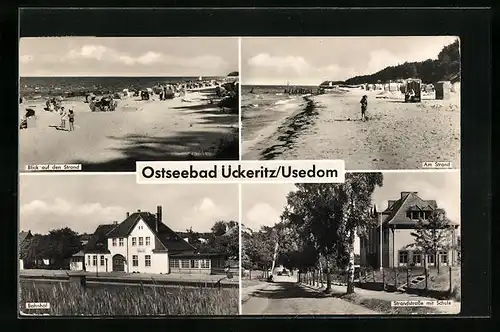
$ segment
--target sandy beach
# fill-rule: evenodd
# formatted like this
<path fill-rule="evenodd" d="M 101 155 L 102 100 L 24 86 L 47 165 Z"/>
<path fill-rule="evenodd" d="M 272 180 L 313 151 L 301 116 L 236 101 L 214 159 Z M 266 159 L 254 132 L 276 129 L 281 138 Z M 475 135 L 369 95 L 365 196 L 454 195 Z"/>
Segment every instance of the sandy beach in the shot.
<path fill-rule="evenodd" d="M 19 139 L 20 150 L 19 159 L 20 170 L 24 171 L 27 164 L 59 164 L 63 163 L 82 164 L 83 170 L 100 171 L 135 171 L 135 161 L 207 159 L 217 159 L 221 140 L 226 141 L 237 139 L 238 115 L 221 112 L 218 107 L 198 98 L 183 100 L 179 98 L 164 101 L 156 100 L 141 101 L 137 96 L 118 100 L 118 108 L 113 112 L 91 112 L 88 104 L 84 103 L 83 98 L 65 99 L 62 105 L 67 109 L 73 109 L 75 113 L 75 131 L 70 132 L 56 128 L 60 125 L 60 115 L 44 111 L 45 100 L 27 101 L 20 105 L 20 115 L 24 114 L 26 108 L 34 108 L 37 118 L 36 127 L 20 130 Z M 238 159 L 237 150 L 235 155 L 224 159 Z"/>
<path fill-rule="evenodd" d="M 271 133 L 257 141 L 243 143 L 243 159 L 271 159 L 294 160 L 329 159 L 345 159 L 347 170 L 398 169 L 422 169 L 422 163 L 428 161 L 452 162 L 452 168 L 460 168 L 460 93 L 451 93 L 449 100 L 435 100 L 433 95 L 424 96 L 421 103 L 404 103 L 403 94 L 358 90 L 352 90 L 345 93 L 320 95 L 309 97 L 309 107 L 284 119 L 278 119 L 274 122 L 270 121 L 266 129 L 267 133 Z M 368 94 L 368 121 L 360 121 L 360 99 L 362 94 Z"/>

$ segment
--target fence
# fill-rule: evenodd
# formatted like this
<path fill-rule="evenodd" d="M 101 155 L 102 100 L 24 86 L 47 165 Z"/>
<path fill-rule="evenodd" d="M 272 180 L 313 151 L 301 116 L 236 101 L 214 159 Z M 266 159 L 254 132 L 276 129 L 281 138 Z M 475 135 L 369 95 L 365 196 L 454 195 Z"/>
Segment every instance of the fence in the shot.
<path fill-rule="evenodd" d="M 368 268 L 359 268 L 355 273 L 355 286 L 359 288 L 379 291 L 400 292 L 431 296 L 437 298 L 448 298 L 451 292 L 460 292 L 461 287 L 460 282 L 460 267 L 441 267 L 439 273 L 437 268 L 403 267 L 405 268 L 386 268 L 379 270 Z M 319 270 L 304 272 L 299 274 L 299 282 L 309 285 L 322 287 L 326 285 L 327 274 Z M 330 273 L 332 285 L 347 286 L 348 276 L 346 271 L 337 270 Z"/>

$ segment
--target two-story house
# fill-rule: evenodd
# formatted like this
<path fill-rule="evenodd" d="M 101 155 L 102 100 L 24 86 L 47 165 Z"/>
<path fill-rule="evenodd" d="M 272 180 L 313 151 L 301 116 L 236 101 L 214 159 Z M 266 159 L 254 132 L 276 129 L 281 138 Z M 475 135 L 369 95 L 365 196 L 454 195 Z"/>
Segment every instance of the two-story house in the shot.
<path fill-rule="evenodd" d="M 205 274 L 224 272 L 225 259 L 222 255 L 197 253 L 195 248 L 162 222 L 162 207 L 158 205 L 156 214 L 138 210 L 132 214 L 127 213 L 126 218 L 120 223 L 116 222 L 112 224 L 100 225 L 83 251 L 74 255 L 71 264 L 71 270 L 83 270 L 91 272 L 115 272 L 138 273 L 167 274 L 172 273 Z"/>
<path fill-rule="evenodd" d="M 440 210 L 435 200 L 425 200 L 419 197 L 417 192 L 401 192 L 401 197 L 397 200 L 388 200 L 388 207 L 382 212 L 376 212 L 379 219 L 379 225 L 370 229 L 367 238 L 360 238 L 360 262 L 362 266 L 370 266 L 376 268 L 381 266 L 386 267 L 413 266 L 423 266 L 426 264 L 430 267 L 436 264 L 434 255 L 424 255 L 415 245 L 415 238 L 411 233 L 415 232 L 418 220 L 422 219 L 425 220 L 429 218 L 433 212 Z M 438 256 L 440 265 L 451 266 L 457 265 L 458 254 L 456 249 L 451 249 L 440 252 Z M 450 238 L 449 241 L 452 247 L 457 244 L 457 232 L 459 225 L 450 220 L 451 229 L 449 234 Z"/>

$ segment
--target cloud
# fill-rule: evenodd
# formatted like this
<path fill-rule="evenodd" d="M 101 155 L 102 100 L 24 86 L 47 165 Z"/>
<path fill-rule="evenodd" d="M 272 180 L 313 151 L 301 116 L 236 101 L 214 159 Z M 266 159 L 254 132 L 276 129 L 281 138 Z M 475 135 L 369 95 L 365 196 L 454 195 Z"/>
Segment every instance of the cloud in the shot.
<path fill-rule="evenodd" d="M 92 232 L 99 223 L 108 223 L 114 220 L 121 220 L 127 210 L 119 206 L 104 206 L 99 203 L 95 203 L 75 204 L 64 199 L 60 198 L 56 198 L 52 201 L 34 200 L 20 206 L 21 220 L 28 220 L 33 231 L 44 233 L 51 229 L 73 225 L 75 231 L 84 232 L 82 231 Z M 22 224 L 20 228 L 24 228 Z"/>
<path fill-rule="evenodd" d="M 297 78 L 305 84 L 317 84 L 318 80 L 335 79 L 345 79 L 356 75 L 355 69 L 348 67 L 341 67 L 336 64 L 330 64 L 318 67 L 308 62 L 304 57 L 298 56 L 273 56 L 266 53 L 261 53 L 250 58 L 247 63 L 252 71 L 262 78 L 267 77 L 269 81 L 273 81 L 273 75 L 279 79 L 274 83 L 282 84 L 282 79 L 283 75 L 292 79 Z"/>
<path fill-rule="evenodd" d="M 267 203 L 256 203 L 246 213 L 244 222 L 245 226 L 250 228 L 256 232 L 262 225 L 271 226 L 280 221 L 281 211 L 274 208 Z"/>
<path fill-rule="evenodd" d="M 266 53 L 262 53 L 253 57 L 248 60 L 248 64 L 253 67 L 268 68 L 274 69 L 280 72 L 284 72 L 289 70 L 293 70 L 298 74 L 306 72 L 312 68 L 310 64 L 302 57 L 298 56 L 288 56 L 284 57 L 272 56 Z"/>
<path fill-rule="evenodd" d="M 400 58 L 396 56 L 392 53 L 384 49 L 375 50 L 370 52 L 370 59 L 364 72 L 367 74 L 372 74 L 377 72 L 389 66 L 395 66 L 404 62 Z"/>
<path fill-rule="evenodd" d="M 226 220 L 231 219 L 230 212 L 227 208 L 222 207 L 214 202 L 212 199 L 205 197 L 198 202 L 195 206 L 184 215 L 183 220 L 183 224 L 187 230 L 190 226 L 196 231 L 209 231 L 212 226 L 219 220 Z"/>
<path fill-rule="evenodd" d="M 167 66 L 175 66 L 188 67 L 190 66 L 209 69 L 223 67 L 228 63 L 219 56 L 207 55 L 199 56 L 191 58 L 181 57 L 174 56 L 151 51 L 147 51 L 136 56 L 117 51 L 109 47 L 95 44 L 88 44 L 69 51 L 61 57 L 60 56 L 48 55 L 43 58 L 46 62 L 65 62 L 76 63 L 87 60 L 92 60 L 120 64 L 128 66 L 141 65 L 148 65 L 161 64 Z"/>

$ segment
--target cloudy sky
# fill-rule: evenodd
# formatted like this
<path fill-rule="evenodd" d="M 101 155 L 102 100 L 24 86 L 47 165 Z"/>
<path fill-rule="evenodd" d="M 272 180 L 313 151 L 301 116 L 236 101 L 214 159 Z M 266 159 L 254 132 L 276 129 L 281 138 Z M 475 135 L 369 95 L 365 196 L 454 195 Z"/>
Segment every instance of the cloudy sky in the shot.
<path fill-rule="evenodd" d="M 414 37 L 329 37 L 277 38 L 243 38 L 242 43 L 241 68 L 243 84 L 252 85 L 284 85 L 288 80 L 290 84 L 303 85 L 317 85 L 326 80 L 344 80 L 354 76 L 372 74 L 386 67 L 401 64 L 405 62 L 422 61 L 428 59 L 435 59 L 443 47 L 455 41 L 457 37 L 447 36 L 416 36 Z"/>
<path fill-rule="evenodd" d="M 384 173 L 384 186 L 376 189 L 373 195 L 373 200 L 379 212 L 387 209 L 387 200 L 399 200 L 401 191 L 417 191 L 422 199 L 436 200 L 439 207 L 444 208 L 449 218 L 453 221 L 460 224 L 460 172 L 402 172 L 392 173 Z M 280 220 L 280 216 L 286 204 L 286 195 L 296 187 L 292 184 L 242 184 L 242 223 L 253 230 L 258 230 L 262 225 L 271 226 Z M 359 253 L 359 240 L 356 238 L 355 250 Z"/>
<path fill-rule="evenodd" d="M 21 38 L 20 43 L 20 59 L 19 68 L 20 76 L 226 76 L 229 72 L 238 70 L 238 38 L 204 38 L 140 37 L 121 37 L 117 38 L 105 37 L 39 37 L 37 38 Z"/>
<path fill-rule="evenodd" d="M 163 222 L 176 231 L 184 231 L 192 227 L 194 231 L 204 232 L 209 230 L 217 220 L 238 220 L 239 211 L 238 186 L 234 184 L 214 185 L 172 185 L 136 184 L 135 174 L 123 175 L 20 175 L 20 230 L 30 230 L 34 233 L 46 233 L 50 230 L 69 226 L 73 231 L 93 233 L 99 224 L 123 221 L 127 211 L 132 212 L 139 210 L 155 213 L 157 204 L 163 206 Z"/>

